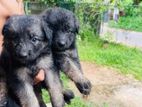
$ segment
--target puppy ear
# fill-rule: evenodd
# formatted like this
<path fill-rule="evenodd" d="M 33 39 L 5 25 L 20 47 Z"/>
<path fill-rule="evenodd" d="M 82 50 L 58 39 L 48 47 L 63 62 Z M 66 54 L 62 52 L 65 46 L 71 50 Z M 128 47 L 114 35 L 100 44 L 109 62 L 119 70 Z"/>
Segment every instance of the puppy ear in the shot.
<path fill-rule="evenodd" d="M 4 26 L 3 25 L 2 34 L 4 37 L 5 38 L 10 38 L 14 36 L 14 35 L 11 34 L 14 32 L 14 29 L 10 27 L 9 23 L 6 22 Z"/>
<path fill-rule="evenodd" d="M 42 28 L 46 38 L 51 46 L 52 40 L 52 36 L 53 38 L 52 34 L 54 32 L 50 29 L 48 24 L 44 21 L 42 21 Z"/>
<path fill-rule="evenodd" d="M 75 20 L 75 29 L 76 33 L 79 33 L 79 30 L 80 26 L 78 25 L 80 25 L 78 20 L 76 18 Z"/>
<path fill-rule="evenodd" d="M 5 24 L 2 30 L 2 35 L 5 37 L 7 37 L 8 33 L 8 25 Z"/>

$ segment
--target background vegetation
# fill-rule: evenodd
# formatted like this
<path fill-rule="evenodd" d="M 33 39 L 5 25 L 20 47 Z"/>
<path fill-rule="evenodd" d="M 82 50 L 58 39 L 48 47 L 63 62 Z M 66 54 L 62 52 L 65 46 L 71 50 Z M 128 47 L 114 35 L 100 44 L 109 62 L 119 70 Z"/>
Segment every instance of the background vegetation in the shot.
<path fill-rule="evenodd" d="M 142 17 L 138 16 L 139 17 L 134 17 L 128 16 L 126 17 L 120 17 L 117 23 L 114 21 L 110 21 L 109 24 L 110 27 L 121 28 L 122 29 L 134 31 L 142 32 Z"/>
<path fill-rule="evenodd" d="M 123 13 L 122 17 L 121 15 L 117 23 L 114 21 L 110 21 L 110 27 L 121 28 L 123 29 L 137 31 L 142 32 L 142 26 L 141 28 L 142 22 L 142 4 L 141 0 L 125 0 L 127 1 L 123 0 L 125 1 L 123 5 L 121 2 L 119 6 L 118 4 L 119 11 L 120 9 Z"/>

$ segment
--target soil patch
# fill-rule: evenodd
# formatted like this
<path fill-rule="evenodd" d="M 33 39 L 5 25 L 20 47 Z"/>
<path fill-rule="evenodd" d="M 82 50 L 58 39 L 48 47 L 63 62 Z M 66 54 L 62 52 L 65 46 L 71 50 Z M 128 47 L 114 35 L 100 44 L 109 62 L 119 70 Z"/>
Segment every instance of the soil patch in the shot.
<path fill-rule="evenodd" d="M 86 77 L 91 81 L 92 85 L 93 85 L 91 94 L 90 95 L 87 100 L 91 102 L 98 107 L 104 107 L 104 103 L 105 105 L 106 103 L 107 107 L 141 107 L 142 105 L 142 82 L 135 79 L 130 75 L 124 75 L 111 68 L 109 68 L 102 66 L 97 65 L 93 63 L 85 62 L 81 62 L 81 63 L 85 77 Z M 76 95 L 81 96 L 81 95 L 76 88 L 72 82 L 70 84 L 70 89 L 71 87 L 74 91 Z"/>

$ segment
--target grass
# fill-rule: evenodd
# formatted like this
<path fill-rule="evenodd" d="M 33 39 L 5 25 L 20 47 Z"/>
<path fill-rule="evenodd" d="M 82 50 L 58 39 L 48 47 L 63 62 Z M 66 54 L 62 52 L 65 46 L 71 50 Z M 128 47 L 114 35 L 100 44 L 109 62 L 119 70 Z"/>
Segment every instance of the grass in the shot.
<path fill-rule="evenodd" d="M 99 39 L 100 38 L 92 38 L 92 40 L 88 42 L 89 41 L 78 41 L 78 46 L 80 59 L 83 61 L 95 62 L 95 63 L 112 67 L 117 69 L 123 73 L 126 74 L 130 74 L 134 75 L 137 79 L 142 80 L 142 51 L 138 50 L 139 49 L 127 47 L 119 44 L 112 43 L 108 43 Z"/>
<path fill-rule="evenodd" d="M 66 105 L 65 107 L 94 107 L 93 103 L 84 101 L 79 97 L 75 97 L 72 101 L 70 105 Z"/>
<path fill-rule="evenodd" d="M 129 16 L 125 17 L 120 17 L 118 21 L 118 23 L 113 22 L 115 21 L 110 21 L 109 24 L 110 27 L 120 28 L 123 29 L 135 31 L 142 32 L 142 25 L 141 27 L 142 23 L 142 17 L 138 16 L 136 17 L 132 17 Z"/>
<path fill-rule="evenodd" d="M 79 107 L 94 107 L 93 103 L 89 102 L 83 101 L 84 100 L 79 97 L 75 97 L 71 102 L 71 104 L 66 104 L 65 107 L 78 107 L 79 104 Z M 45 90 L 43 90 L 43 98 L 45 103 L 50 103 L 50 98 L 47 91 Z"/>

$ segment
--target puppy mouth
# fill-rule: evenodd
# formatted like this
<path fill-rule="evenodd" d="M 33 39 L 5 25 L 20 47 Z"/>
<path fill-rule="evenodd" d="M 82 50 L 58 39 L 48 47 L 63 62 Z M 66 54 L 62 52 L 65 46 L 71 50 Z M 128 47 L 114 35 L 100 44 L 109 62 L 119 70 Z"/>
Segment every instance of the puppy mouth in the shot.
<path fill-rule="evenodd" d="M 64 47 L 59 47 L 58 45 L 54 45 L 53 48 L 53 50 L 60 51 L 65 51 L 66 49 L 65 45 Z"/>
<path fill-rule="evenodd" d="M 28 64 L 26 63 L 32 62 L 36 59 L 29 56 L 25 57 L 21 57 L 17 56 L 15 57 L 17 61 L 23 64 Z"/>
<path fill-rule="evenodd" d="M 57 49 L 62 51 L 66 50 L 66 47 L 65 46 L 59 47 L 61 46 L 57 46 Z"/>
<path fill-rule="evenodd" d="M 24 58 L 16 57 L 16 60 L 21 63 L 25 64 L 29 62 L 28 59 Z"/>

